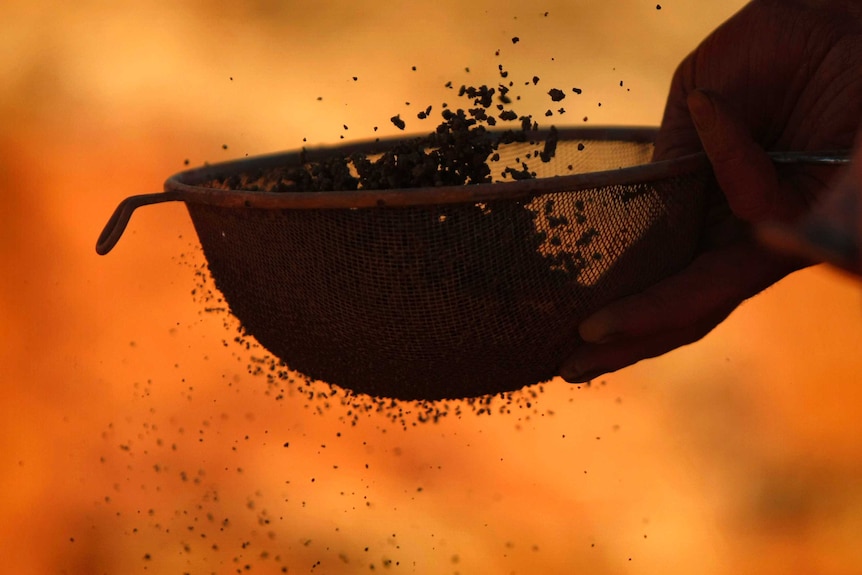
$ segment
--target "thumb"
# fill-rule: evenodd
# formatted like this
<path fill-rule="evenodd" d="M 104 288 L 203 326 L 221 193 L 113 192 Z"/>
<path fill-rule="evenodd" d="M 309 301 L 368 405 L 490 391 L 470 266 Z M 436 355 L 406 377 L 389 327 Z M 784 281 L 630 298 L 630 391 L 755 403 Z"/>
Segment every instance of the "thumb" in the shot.
<path fill-rule="evenodd" d="M 781 219 L 784 208 L 779 201 L 779 181 L 774 165 L 764 149 L 754 141 L 748 129 L 743 123 L 717 95 L 694 89 L 687 97 L 688 108 L 704 149 L 711 162 L 716 179 L 734 214 L 742 220 L 754 223 L 770 219 Z"/>

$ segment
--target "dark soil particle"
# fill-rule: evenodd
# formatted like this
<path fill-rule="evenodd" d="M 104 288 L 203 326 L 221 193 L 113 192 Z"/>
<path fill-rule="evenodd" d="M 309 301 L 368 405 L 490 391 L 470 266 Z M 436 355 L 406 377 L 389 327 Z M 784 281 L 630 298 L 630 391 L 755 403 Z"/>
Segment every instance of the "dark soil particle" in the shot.
<path fill-rule="evenodd" d="M 563 91 L 556 88 L 552 88 L 548 93 L 552 100 L 552 101 L 557 102 L 562 100 L 566 97 Z"/>
<path fill-rule="evenodd" d="M 405 122 L 401 119 L 400 115 L 398 115 L 391 117 L 390 120 L 395 126 L 401 130 L 404 130 L 406 126 Z"/>

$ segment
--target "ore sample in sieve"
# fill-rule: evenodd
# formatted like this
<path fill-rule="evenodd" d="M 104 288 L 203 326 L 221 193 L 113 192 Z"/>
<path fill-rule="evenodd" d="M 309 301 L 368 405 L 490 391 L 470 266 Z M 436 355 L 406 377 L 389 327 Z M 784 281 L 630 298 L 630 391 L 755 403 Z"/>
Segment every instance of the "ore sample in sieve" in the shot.
<path fill-rule="evenodd" d="M 505 315 L 518 325 L 517 336 L 527 342 L 545 338 L 546 327 L 560 312 L 550 303 L 564 298 L 587 263 L 581 253 L 571 253 L 559 236 L 569 223 L 555 213 L 538 213 L 528 198 L 392 208 L 381 204 L 374 208 L 282 214 L 292 219 L 294 228 L 317 218 L 339 223 L 325 233 L 327 244 L 345 245 L 336 235 L 362 232 L 349 241 L 355 258 L 364 258 L 361 271 L 346 265 L 324 245 L 304 244 L 302 258 L 338 263 L 328 269 L 326 280 L 309 292 L 300 284 L 277 288 L 306 303 L 327 298 L 319 292 L 350 295 L 351 310 L 374 310 L 385 301 L 387 314 L 394 309 L 398 319 L 341 313 L 337 331 L 326 333 L 318 312 L 300 310 L 279 320 L 268 315 L 258 332 L 249 324 L 249 333 L 304 376 L 336 384 L 353 392 L 378 397 L 427 400 L 484 396 L 510 390 L 499 383 L 516 371 L 534 383 L 552 374 L 532 375 L 537 359 L 508 352 L 498 374 L 464 377 L 473 370 L 474 358 L 484 355 L 497 336 L 488 332 L 488 319 Z M 468 101 L 464 108 L 442 107 L 439 124 L 431 133 L 382 143 L 379 147 L 332 149 L 324 156 L 299 155 L 298 163 L 224 178 L 211 184 L 223 189 L 288 193 L 425 189 L 534 179 L 537 172 L 530 162 L 549 162 L 556 156 L 559 134 L 552 126 L 543 138 L 536 138 L 537 122 L 510 109 L 509 86 L 461 86 L 457 94 Z M 407 362 L 391 354 L 411 337 L 412 353 L 434 351 L 434 366 L 411 355 Z M 524 299 L 525 281 L 542 283 L 543 293 Z M 395 219 L 408 214 L 418 223 L 404 232 Z M 301 340 L 291 339 L 290 349 L 281 348 L 285 332 L 303 333 Z M 335 332 L 360 340 L 359 345 L 333 342 Z M 428 327 L 432 319 L 452 328 L 442 336 Z M 517 160 L 499 152 L 512 144 L 520 146 Z M 389 118 L 401 131 L 407 126 L 399 113 Z M 429 117 L 432 108 L 426 107 L 416 117 Z M 499 123 L 509 129 L 488 130 Z M 333 355 L 333 346 L 343 351 Z M 265 309 L 278 311 L 276 304 Z"/>

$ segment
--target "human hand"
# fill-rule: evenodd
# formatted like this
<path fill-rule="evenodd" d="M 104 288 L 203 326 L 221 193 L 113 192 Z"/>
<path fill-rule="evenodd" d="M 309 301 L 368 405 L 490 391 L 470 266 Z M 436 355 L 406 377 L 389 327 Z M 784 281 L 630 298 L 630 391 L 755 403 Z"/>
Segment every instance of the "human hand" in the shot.
<path fill-rule="evenodd" d="M 765 150 L 821 150 L 850 148 L 862 116 L 862 6 L 850 0 L 754 0 L 710 35 L 679 65 L 673 80 L 655 150 L 655 160 L 669 159 L 704 150 L 709 157 L 720 189 L 712 191 L 698 254 L 686 269 L 643 291 L 612 303 L 580 323 L 579 332 L 583 342 L 560 369 L 560 375 L 570 382 L 582 382 L 699 340 L 726 318 L 739 304 L 805 264 L 805 260 L 774 254 L 755 241 L 749 225 L 766 221 L 795 222 L 806 213 L 834 176 L 835 168 L 800 165 L 777 169 Z"/>
<path fill-rule="evenodd" d="M 816 262 L 827 262 L 862 278 L 862 131 L 857 137 L 857 145 L 849 165 L 838 178 L 837 182 L 812 211 L 797 225 L 786 225 L 779 222 L 768 222 L 757 229 L 760 241 L 780 252 L 797 254 Z"/>

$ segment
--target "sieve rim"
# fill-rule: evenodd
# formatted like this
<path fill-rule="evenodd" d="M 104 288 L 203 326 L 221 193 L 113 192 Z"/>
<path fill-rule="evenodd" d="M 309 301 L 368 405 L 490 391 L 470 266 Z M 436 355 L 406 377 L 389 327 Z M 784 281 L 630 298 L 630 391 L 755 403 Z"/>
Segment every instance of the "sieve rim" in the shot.
<path fill-rule="evenodd" d="M 183 202 L 225 207 L 268 209 L 333 209 L 383 207 L 400 207 L 479 202 L 497 200 L 525 199 L 552 192 L 563 193 L 580 191 L 614 185 L 638 184 L 691 173 L 709 168 L 709 161 L 702 152 L 677 158 L 615 169 L 514 181 L 451 186 L 378 190 L 273 192 L 217 189 L 203 186 L 205 182 L 245 172 L 298 163 L 302 154 L 310 162 L 336 154 L 348 154 L 358 151 L 368 152 L 377 149 L 383 150 L 399 142 L 410 141 L 415 137 L 406 136 L 359 142 L 353 144 L 317 147 L 303 151 L 293 150 L 216 163 L 180 172 L 169 177 L 164 184 L 164 190 Z M 587 141 L 653 143 L 658 132 L 658 127 L 600 127 L 558 128 L 559 140 L 583 140 Z M 531 140 L 541 142 L 550 134 L 548 129 L 529 132 Z"/>

